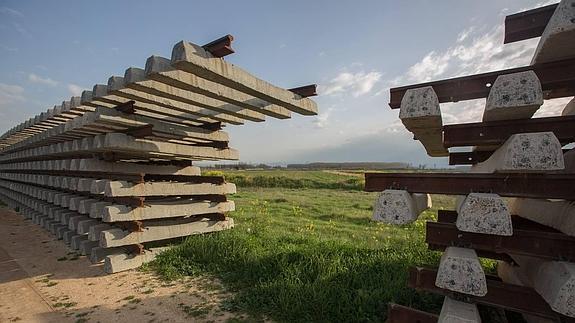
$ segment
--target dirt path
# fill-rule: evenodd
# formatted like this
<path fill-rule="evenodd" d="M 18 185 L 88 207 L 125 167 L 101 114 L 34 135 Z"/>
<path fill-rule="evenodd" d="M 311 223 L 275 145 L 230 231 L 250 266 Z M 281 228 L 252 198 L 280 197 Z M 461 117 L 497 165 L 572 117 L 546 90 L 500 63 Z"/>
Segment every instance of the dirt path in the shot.
<path fill-rule="evenodd" d="M 182 280 L 170 283 L 163 282 L 152 274 L 134 270 L 106 276 L 100 265 L 92 265 L 86 257 L 79 257 L 70 251 L 62 241 L 58 241 L 49 233 L 7 208 L 0 207 L 0 322 L 178 322 L 201 321 L 220 322 L 243 317 L 223 310 L 222 305 L 229 296 L 216 281 L 207 277 Z"/>

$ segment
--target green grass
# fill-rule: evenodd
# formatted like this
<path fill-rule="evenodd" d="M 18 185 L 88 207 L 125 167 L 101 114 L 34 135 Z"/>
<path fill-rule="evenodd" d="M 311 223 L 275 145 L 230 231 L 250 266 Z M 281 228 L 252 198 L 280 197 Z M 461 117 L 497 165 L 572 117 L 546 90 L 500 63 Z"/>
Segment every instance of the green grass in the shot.
<path fill-rule="evenodd" d="M 368 322 L 385 320 L 387 302 L 394 302 L 437 313 L 441 306 L 442 297 L 417 292 L 407 287 L 407 268 L 416 265 L 437 265 L 440 253 L 428 251 L 424 239 L 425 220 L 434 218 L 436 208 L 452 208 L 453 199 L 445 196 L 433 196 L 434 210 L 426 211 L 415 223 L 405 226 L 392 226 L 370 221 L 375 194 L 353 189 L 334 188 L 342 179 L 362 177 L 316 171 L 298 172 L 290 171 L 290 178 L 314 181 L 332 189 L 318 188 L 256 187 L 237 182 L 239 193 L 233 196 L 237 211 L 230 214 L 237 224 L 234 229 L 213 234 L 189 237 L 185 242 L 162 254 L 150 266 L 166 278 L 171 279 L 186 275 L 210 274 L 220 278 L 225 287 L 233 292 L 232 299 L 226 301 L 226 309 L 236 309 L 247 313 L 256 318 L 267 318 L 278 321 L 309 321 Z M 286 177 L 285 172 L 267 171 L 272 174 L 241 172 L 226 173 L 226 180 L 231 181 L 237 173 L 246 173 L 244 177 Z"/>

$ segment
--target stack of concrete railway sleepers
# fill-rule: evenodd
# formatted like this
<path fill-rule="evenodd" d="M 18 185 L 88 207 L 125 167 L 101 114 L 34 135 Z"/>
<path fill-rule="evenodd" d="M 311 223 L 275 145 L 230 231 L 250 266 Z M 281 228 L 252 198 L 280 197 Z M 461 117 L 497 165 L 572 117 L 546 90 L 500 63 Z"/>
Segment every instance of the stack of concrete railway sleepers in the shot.
<path fill-rule="evenodd" d="M 287 90 L 276 87 L 226 62 L 222 57 L 231 53 L 231 35 L 204 46 L 181 42 L 174 47 L 171 59 L 153 56 L 147 60 L 145 69 L 128 68 L 123 77 L 111 76 L 106 85 L 96 84 L 94 88 L 15 127 L 0 137 L 0 199 L 65 242 L 80 254 L 89 256 L 94 263 L 104 263 L 105 272 L 111 273 L 133 268 L 153 259 L 156 254 L 172 242 L 187 236 L 229 229 L 235 224 L 226 214 L 234 210 L 234 203 L 226 197 L 236 192 L 236 187 L 219 176 L 203 176 L 193 161 L 237 160 L 239 152 L 228 147 L 229 137 L 222 129 L 226 124 L 242 124 L 246 121 L 264 122 L 266 116 L 283 119 L 289 118 L 292 112 L 313 116 L 318 111 L 315 103 L 306 97 L 314 94 L 315 86 Z"/>
<path fill-rule="evenodd" d="M 575 95 L 575 24 L 575 7 L 570 0 L 557 4 L 507 17 L 506 37 L 514 32 L 515 41 L 537 36 L 520 28 L 534 28 L 529 24 L 512 25 L 520 18 L 533 23 L 533 16 L 548 15 L 538 34 L 542 36 L 530 66 L 392 89 L 390 106 L 401 109 L 399 115 L 403 123 L 423 145 L 430 156 L 449 156 L 451 165 L 472 165 L 466 173 L 390 174 L 366 174 L 366 191 L 381 191 L 374 208 L 374 219 L 393 224 L 407 224 L 416 220 L 421 212 L 431 206 L 428 193 L 457 195 L 454 211 L 439 210 L 437 220 L 426 223 L 426 241 L 430 249 L 443 252 L 438 268 L 411 268 L 408 285 L 413 288 L 446 296 L 439 316 L 394 304 L 389 305 L 389 322 L 482 322 L 478 304 L 522 314 L 527 322 L 575 322 L 575 181 L 575 151 L 568 149 L 575 141 L 574 100 L 569 101 L 559 117 L 531 118 L 547 98 L 569 97 Z M 482 122 L 451 125 L 442 125 L 440 103 L 486 97 Z M 485 273 L 480 257 L 498 260 L 498 278 Z M 449 150 L 453 147 L 468 147 L 466 152 Z M 556 67 L 562 64 L 568 71 L 561 73 Z M 487 90 L 478 90 L 488 82 Z"/>

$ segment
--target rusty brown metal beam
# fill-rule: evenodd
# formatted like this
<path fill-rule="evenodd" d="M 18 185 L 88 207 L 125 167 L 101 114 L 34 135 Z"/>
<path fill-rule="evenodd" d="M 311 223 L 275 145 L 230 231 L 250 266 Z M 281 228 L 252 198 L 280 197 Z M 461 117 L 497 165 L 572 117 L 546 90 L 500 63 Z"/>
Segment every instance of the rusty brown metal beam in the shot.
<path fill-rule="evenodd" d="M 306 97 L 317 96 L 317 86 L 316 84 L 312 84 L 310 85 L 304 86 L 288 89 L 288 90 L 301 96 L 302 97 Z"/>
<path fill-rule="evenodd" d="M 553 230 L 542 230 L 537 226 L 525 221 L 518 220 L 515 216 L 513 220 L 513 236 L 500 236 L 485 234 L 466 232 L 458 230 L 455 224 L 455 220 L 458 214 L 454 211 L 447 211 L 439 210 L 439 222 L 428 221 L 426 224 L 426 242 L 431 245 L 444 247 L 455 246 L 467 248 L 499 254 L 514 254 L 541 258 L 544 259 L 560 261 L 575 261 L 575 238 Z"/>
<path fill-rule="evenodd" d="M 474 192 L 482 192 L 495 193 L 503 196 L 516 197 L 543 198 L 551 198 L 575 200 L 575 174 L 536 174 L 502 173 L 485 174 L 473 173 L 365 173 L 365 191 L 382 191 L 386 189 L 400 189 L 415 193 L 445 194 L 452 195 L 464 195 Z"/>
<path fill-rule="evenodd" d="M 135 112 L 135 106 L 134 108 L 135 101 L 131 100 L 120 104 L 114 107 L 114 109 L 120 112 L 122 112 L 126 114 L 134 114 Z"/>
<path fill-rule="evenodd" d="M 499 145 L 504 143 L 511 135 L 521 133 L 545 132 L 552 131 L 561 143 L 569 143 L 575 140 L 575 116 L 561 116 L 559 117 L 553 117 L 498 121 L 459 124 L 453 125 L 447 125 L 443 127 L 443 139 L 444 147 L 448 148 L 459 146 L 480 146 Z"/>
<path fill-rule="evenodd" d="M 575 59 L 558 61 L 491 72 L 479 74 L 423 83 L 404 86 L 390 89 L 390 108 L 395 109 L 400 107 L 401 101 L 404 95 L 407 90 L 427 86 L 432 86 L 436 93 L 440 103 L 461 101 L 474 99 L 485 98 L 488 96 L 491 86 L 499 75 L 509 74 L 533 70 L 537 75 L 541 83 L 545 99 L 557 98 L 571 96 L 575 96 Z"/>
<path fill-rule="evenodd" d="M 409 307 L 396 304 L 390 302 L 388 305 L 387 319 L 386 323 L 406 323 L 410 322 L 427 323 L 437 323 L 439 318 L 438 315 L 414 309 Z"/>
<path fill-rule="evenodd" d="M 233 35 L 228 34 L 211 42 L 202 46 L 206 50 L 216 57 L 220 58 L 231 54 L 235 52 L 232 48 L 231 44 L 234 39 Z"/>
<path fill-rule="evenodd" d="M 485 150 L 486 151 L 457 152 L 453 152 L 449 154 L 449 165 L 472 165 L 487 160 L 495 151 L 489 151 Z M 568 149 L 563 149 L 563 154 L 570 150 Z"/>
<path fill-rule="evenodd" d="M 504 44 L 515 42 L 541 36 L 553 14 L 558 4 L 554 4 L 546 6 L 522 12 L 506 16 L 505 21 L 505 31 Z"/>
<path fill-rule="evenodd" d="M 408 286 L 420 290 L 464 300 L 475 303 L 496 307 L 521 313 L 543 317 L 563 322 L 573 323 L 575 319 L 566 317 L 554 312 L 544 299 L 532 288 L 502 282 L 489 276 L 487 278 L 487 294 L 482 297 L 461 294 L 449 291 L 435 286 L 437 271 L 434 269 L 418 267 L 412 267 L 409 271 L 409 277 Z"/>

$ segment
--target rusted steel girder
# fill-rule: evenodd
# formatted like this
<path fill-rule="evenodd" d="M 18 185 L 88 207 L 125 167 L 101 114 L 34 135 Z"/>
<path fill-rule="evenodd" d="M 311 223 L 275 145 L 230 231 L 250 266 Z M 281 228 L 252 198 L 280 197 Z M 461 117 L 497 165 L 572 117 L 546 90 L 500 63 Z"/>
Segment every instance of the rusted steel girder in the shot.
<path fill-rule="evenodd" d="M 388 305 L 387 319 L 386 323 L 406 323 L 410 322 L 429 323 L 437 323 L 439 318 L 437 315 L 422 311 L 414 309 L 409 307 L 396 304 L 390 302 Z"/>
<path fill-rule="evenodd" d="M 574 323 L 575 319 L 566 317 L 554 312 L 544 299 L 532 288 L 501 282 L 496 277 L 487 276 L 487 294 L 481 297 L 453 292 L 435 286 L 435 282 L 437 274 L 436 269 L 417 267 L 412 267 L 409 271 L 409 277 L 408 286 L 420 290 L 446 296 L 479 304 L 497 307 L 504 309 L 518 312 L 552 319 L 563 322 Z"/>
<path fill-rule="evenodd" d="M 389 105 L 393 109 L 399 108 L 403 97 L 407 90 L 427 86 L 432 86 L 438 97 L 440 103 L 461 101 L 474 99 L 485 98 L 488 96 L 491 86 L 495 81 L 499 75 L 509 74 L 533 70 L 537 75 L 541 83 L 545 99 L 575 96 L 575 58 L 558 61 L 491 72 L 417 84 L 404 86 L 390 89 L 390 101 Z"/>
<path fill-rule="evenodd" d="M 558 4 L 554 4 L 546 6 L 522 12 L 506 16 L 505 21 L 505 31 L 504 44 L 515 42 L 541 36 L 553 14 Z"/>
<path fill-rule="evenodd" d="M 206 50 L 216 57 L 220 58 L 231 54 L 235 52 L 232 48 L 231 44 L 234 39 L 233 35 L 228 34 L 211 42 L 202 46 Z"/>
<path fill-rule="evenodd" d="M 560 142 L 565 143 L 569 143 L 575 140 L 575 116 L 560 116 L 558 117 L 552 117 L 512 120 L 469 123 L 443 126 L 443 143 L 446 148 L 461 146 L 480 146 L 499 145 L 504 143 L 512 134 L 540 132 L 553 132 Z"/>
<path fill-rule="evenodd" d="M 541 258 L 543 259 L 561 261 L 575 261 L 575 238 L 556 231 L 552 229 L 540 229 L 539 226 L 531 224 L 529 220 L 518 220 L 516 216 L 513 220 L 513 236 L 500 236 L 485 234 L 460 231 L 456 228 L 455 221 L 457 214 L 455 211 L 449 211 L 439 210 L 439 222 L 428 221 L 426 224 L 426 242 L 431 245 L 444 247 L 455 246 L 490 252 L 498 254 L 514 254 Z"/>
<path fill-rule="evenodd" d="M 449 165 L 472 165 L 487 160 L 495 151 L 489 151 L 485 150 L 486 151 L 457 152 L 453 152 L 449 154 Z M 570 150 L 568 149 L 563 149 L 563 154 Z"/>
<path fill-rule="evenodd" d="M 575 174 L 537 174 L 503 173 L 482 174 L 478 173 L 365 173 L 365 191 L 382 191 L 388 189 L 400 189 L 415 193 L 445 194 L 452 195 L 464 195 L 474 192 L 496 193 L 503 196 L 516 197 L 543 198 L 553 198 L 571 200 L 575 200 Z"/>
<path fill-rule="evenodd" d="M 315 84 L 310 84 L 312 85 L 308 85 L 289 89 L 288 90 L 299 95 L 304 98 L 306 97 L 317 96 L 317 85 Z"/>

